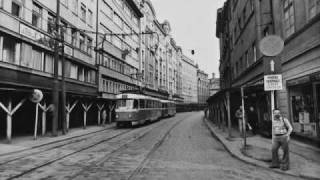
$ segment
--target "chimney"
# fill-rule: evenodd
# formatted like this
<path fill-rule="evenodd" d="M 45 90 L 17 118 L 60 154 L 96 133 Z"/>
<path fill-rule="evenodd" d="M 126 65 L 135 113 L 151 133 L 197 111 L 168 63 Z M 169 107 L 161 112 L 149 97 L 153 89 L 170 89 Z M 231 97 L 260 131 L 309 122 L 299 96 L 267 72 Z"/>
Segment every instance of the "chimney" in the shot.
<path fill-rule="evenodd" d="M 212 79 L 215 79 L 215 73 L 212 73 Z"/>

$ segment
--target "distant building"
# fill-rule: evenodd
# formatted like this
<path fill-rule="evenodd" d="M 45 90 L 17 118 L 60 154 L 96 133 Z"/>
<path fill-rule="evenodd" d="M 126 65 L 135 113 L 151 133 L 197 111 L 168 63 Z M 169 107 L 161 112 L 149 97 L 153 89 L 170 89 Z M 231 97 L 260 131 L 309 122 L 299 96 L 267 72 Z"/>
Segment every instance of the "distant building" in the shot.
<path fill-rule="evenodd" d="M 198 104 L 206 104 L 206 100 L 208 99 L 209 95 L 209 83 L 208 74 L 207 74 L 202 70 L 198 69 L 197 72 L 197 83 L 198 85 L 197 90 L 198 100 Z"/>
<path fill-rule="evenodd" d="M 197 89 L 197 68 L 193 60 L 188 57 L 184 55 L 182 57 L 181 63 L 182 61 L 182 96 L 184 99 L 184 103 L 196 103 L 198 102 Z"/>
<path fill-rule="evenodd" d="M 212 77 L 213 78 L 209 79 L 209 96 L 211 96 L 217 93 L 220 89 L 220 79 L 215 77 L 215 73 L 212 73 Z"/>

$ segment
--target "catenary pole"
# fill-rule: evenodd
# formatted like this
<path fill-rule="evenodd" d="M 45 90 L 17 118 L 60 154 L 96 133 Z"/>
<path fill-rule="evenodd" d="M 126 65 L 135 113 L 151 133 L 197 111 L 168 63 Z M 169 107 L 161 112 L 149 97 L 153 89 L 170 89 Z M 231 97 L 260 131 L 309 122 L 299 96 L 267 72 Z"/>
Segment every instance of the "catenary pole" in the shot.
<path fill-rule="evenodd" d="M 60 13 L 60 0 L 57 0 L 56 9 L 55 31 L 55 45 L 54 64 L 54 78 L 53 82 L 52 99 L 53 106 L 52 113 L 52 134 L 53 136 L 57 136 L 58 119 L 59 111 L 59 90 L 58 71 L 59 51 L 59 43 L 58 39 L 59 37 L 59 33 Z"/>

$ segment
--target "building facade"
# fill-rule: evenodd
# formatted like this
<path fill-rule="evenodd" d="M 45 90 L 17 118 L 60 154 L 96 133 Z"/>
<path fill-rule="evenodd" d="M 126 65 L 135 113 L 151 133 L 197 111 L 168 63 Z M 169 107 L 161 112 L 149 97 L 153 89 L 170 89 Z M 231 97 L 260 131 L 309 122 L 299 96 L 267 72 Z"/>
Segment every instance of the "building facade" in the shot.
<path fill-rule="evenodd" d="M 181 62 L 182 76 L 182 94 L 183 102 L 186 103 L 198 103 L 197 88 L 197 66 L 195 65 L 193 60 L 188 57 L 184 55 L 183 54 Z"/>
<path fill-rule="evenodd" d="M 161 23 L 157 20 L 151 1 L 129 0 L 61 0 L 58 6 L 57 1 L 41 0 L 0 0 L 0 67 L 1 71 L 0 80 L 1 103 L 2 103 L 0 116 L 8 121 L 0 121 L 0 136 L 6 136 L 10 142 L 12 135 L 33 133 L 35 113 L 37 109 L 44 113 L 41 115 L 38 131 L 44 134 L 50 131 L 54 131 L 82 126 L 101 124 L 101 113 L 106 110 L 108 121 L 112 122 L 115 105 L 115 95 L 127 90 L 143 90 L 153 96 L 182 102 L 182 69 L 182 48 L 178 46 L 170 33 L 172 28 L 167 20 Z M 44 92 L 44 99 L 39 103 L 32 103 L 28 98 L 35 88 Z M 58 85 L 59 105 L 66 99 L 66 107 L 53 107 L 55 97 L 53 92 L 55 81 Z M 51 111 L 59 110 L 58 121 L 52 121 Z M 59 19 L 58 26 L 55 25 L 58 7 L 59 7 Z M 63 112 L 67 112 L 64 119 Z M 195 88 L 197 83 L 193 81 Z M 14 118 L 12 115 L 14 109 Z"/>
<path fill-rule="evenodd" d="M 281 55 L 283 81 L 285 90 L 277 92 L 277 105 L 282 111 L 291 121 L 294 127 L 294 133 L 301 136 L 319 140 L 320 134 L 319 124 L 320 100 L 319 96 L 320 92 L 319 80 L 320 70 L 320 36 L 319 32 L 320 24 L 320 3 L 316 0 L 306 0 L 302 1 L 296 0 L 286 0 L 282 1 L 273 1 L 273 4 L 276 34 L 280 36 L 285 42 L 285 47 Z"/>
<path fill-rule="evenodd" d="M 61 1 L 60 12 L 61 17 L 60 28 L 63 34 L 59 39 L 64 41 L 64 46 L 62 46 L 64 51 L 64 62 L 61 58 L 58 62 L 58 66 L 54 68 L 54 46 L 55 28 L 54 23 L 56 15 L 56 9 L 57 5 L 56 1 L 51 1 L 47 0 L 37 1 L 27 0 L 23 1 L 17 0 L 0 1 L 0 42 L 1 92 L 2 94 L 1 101 L 6 109 L 10 112 L 12 107 L 16 107 L 20 110 L 16 112 L 13 121 L 10 114 L 0 113 L 3 118 L 7 117 L 7 122 L 2 121 L 1 128 L 1 132 L 6 132 L 6 137 L 10 140 L 13 132 L 25 133 L 29 133 L 33 131 L 33 122 L 35 117 L 34 113 L 39 104 L 32 104 L 30 101 L 26 100 L 32 89 L 41 89 L 44 93 L 44 99 L 41 103 L 41 107 L 46 113 L 48 105 L 52 103 L 52 90 L 54 82 L 54 71 L 57 70 L 60 81 L 63 72 L 65 74 L 66 102 L 66 106 L 69 107 L 76 102 L 85 106 L 91 103 L 97 94 L 97 84 L 96 77 L 97 71 L 95 59 L 95 54 L 93 48 L 95 35 L 87 32 L 95 31 L 95 13 L 96 3 L 92 3 L 84 0 L 74 1 Z M 82 121 L 83 117 L 79 116 L 80 113 L 70 115 L 69 110 L 67 116 L 69 125 L 73 127 L 94 123 L 97 117 L 93 115 Z M 41 129 L 43 134 L 54 125 L 51 123 L 46 123 L 45 118 L 42 118 Z M 74 112 L 82 112 L 81 106 L 74 109 Z M 75 30 L 73 32 L 74 27 L 85 30 L 82 32 Z M 59 120 L 57 128 L 62 126 L 62 120 Z"/>
<path fill-rule="evenodd" d="M 277 56 L 275 60 L 280 62 L 284 89 L 276 92 L 276 107 L 280 109 L 285 116 L 289 118 L 293 125 L 295 134 L 312 139 L 319 139 L 319 98 L 318 76 L 320 63 L 319 58 L 319 32 L 318 34 L 320 11 L 319 2 L 315 0 L 289 0 L 253 1 L 255 0 L 242 1 L 228 0 L 218 12 L 217 27 L 216 34 L 220 41 L 220 74 L 222 91 L 215 97 L 210 98 L 212 103 L 216 99 L 225 99 L 231 96 L 231 105 L 230 103 L 231 117 L 235 110 L 240 104 L 240 86 L 244 89 L 246 108 L 253 105 L 258 113 L 260 131 L 271 133 L 270 126 L 271 122 L 270 93 L 263 90 L 263 77 L 268 58 L 264 57 L 259 50 L 258 45 L 262 38 L 272 34 L 279 36 L 284 40 L 284 49 L 281 54 Z"/>
<path fill-rule="evenodd" d="M 197 84 L 198 82 L 197 90 L 198 100 L 198 104 L 206 104 L 206 102 L 209 96 L 209 83 L 208 74 L 207 74 L 203 71 L 199 69 L 197 71 Z"/>

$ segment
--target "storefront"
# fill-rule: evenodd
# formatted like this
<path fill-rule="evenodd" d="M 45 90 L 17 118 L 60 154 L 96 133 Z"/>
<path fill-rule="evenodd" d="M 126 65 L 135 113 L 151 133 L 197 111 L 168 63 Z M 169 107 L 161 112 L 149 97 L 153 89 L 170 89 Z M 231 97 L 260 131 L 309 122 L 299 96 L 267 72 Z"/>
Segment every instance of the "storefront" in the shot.
<path fill-rule="evenodd" d="M 320 74 L 314 74 L 287 81 L 287 83 L 289 94 L 289 99 L 290 115 L 294 128 L 294 132 L 298 135 L 314 138 L 319 136 L 319 123 L 320 113 L 319 115 L 320 109 Z"/>

